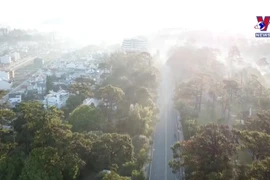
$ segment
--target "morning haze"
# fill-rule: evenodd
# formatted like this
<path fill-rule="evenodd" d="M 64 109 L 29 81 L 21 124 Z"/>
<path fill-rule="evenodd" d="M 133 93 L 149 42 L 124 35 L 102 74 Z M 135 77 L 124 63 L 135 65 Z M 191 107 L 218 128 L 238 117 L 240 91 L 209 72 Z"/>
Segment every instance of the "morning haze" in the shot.
<path fill-rule="evenodd" d="M 158 180 L 270 180 L 270 55 L 269 51 L 270 45 L 268 38 L 255 38 L 255 33 L 268 33 L 262 29 L 267 27 L 267 22 L 258 22 L 256 16 L 268 16 L 268 1 L 261 1 L 258 9 L 257 4 L 249 2 L 223 1 L 181 1 L 167 0 L 153 1 L 109 0 L 91 1 L 82 0 L 74 1 L 10 0 L 0 3 L 4 7 L 0 12 L 0 176 L 0 180 Z"/>

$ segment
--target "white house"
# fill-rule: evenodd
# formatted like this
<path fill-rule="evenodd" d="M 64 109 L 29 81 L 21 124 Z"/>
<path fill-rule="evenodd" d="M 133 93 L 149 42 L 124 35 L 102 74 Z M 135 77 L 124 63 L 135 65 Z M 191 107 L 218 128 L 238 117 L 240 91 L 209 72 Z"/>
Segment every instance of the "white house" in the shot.
<path fill-rule="evenodd" d="M 65 106 L 66 102 L 69 97 L 69 93 L 63 90 L 60 90 L 57 92 L 50 91 L 50 93 L 44 97 L 44 101 L 43 102 L 45 106 L 45 107 L 49 107 L 54 106 L 58 108 L 60 108 L 64 106 Z"/>
<path fill-rule="evenodd" d="M 139 38 L 126 39 L 125 38 L 123 42 L 122 43 L 122 47 L 123 51 L 128 52 L 133 51 L 144 52 L 148 52 L 148 43 L 147 39 L 142 37 L 137 37 Z"/>
<path fill-rule="evenodd" d="M 14 107 L 18 104 L 22 102 L 22 98 L 21 94 L 17 94 L 16 93 L 12 94 L 9 94 L 9 97 L 8 102 L 12 105 L 10 106 Z"/>
<path fill-rule="evenodd" d="M 97 70 L 98 68 L 98 66 L 96 64 L 92 63 L 89 65 L 89 69 Z"/>
<path fill-rule="evenodd" d="M 10 90 L 12 86 L 12 82 L 7 81 L 2 79 L 0 79 L 0 90 Z"/>
<path fill-rule="evenodd" d="M 59 78 L 66 73 L 62 72 L 55 72 L 55 76 L 58 78 Z"/>
<path fill-rule="evenodd" d="M 1 63 L 4 64 L 10 64 L 11 62 L 11 57 L 7 55 L 3 56 L 0 58 L 1 59 Z"/>
<path fill-rule="evenodd" d="M 33 90 L 37 91 L 37 93 L 41 95 L 45 93 L 46 91 L 46 75 L 41 73 L 38 74 L 33 76 L 31 80 L 29 80 L 27 88 L 29 90 Z"/>
<path fill-rule="evenodd" d="M 33 90 L 37 92 L 37 94 L 41 94 L 39 95 L 45 94 L 46 90 L 46 84 L 44 83 L 37 82 L 33 82 L 31 83 L 27 86 L 27 90 Z"/>
<path fill-rule="evenodd" d="M 11 59 L 14 61 L 18 61 L 20 58 L 20 54 L 18 52 L 15 52 L 11 53 Z"/>
<path fill-rule="evenodd" d="M 71 62 L 72 63 L 68 63 L 66 66 L 66 68 L 70 68 L 71 69 L 76 68 L 76 65 L 75 64 Z"/>
<path fill-rule="evenodd" d="M 9 72 L 4 71 L 0 71 L 0 79 L 6 80 L 10 80 L 10 77 L 9 74 L 10 76 Z"/>
<path fill-rule="evenodd" d="M 96 107 L 103 101 L 98 99 L 92 98 L 88 98 L 83 101 L 83 105 L 91 105 L 92 104 Z"/>
<path fill-rule="evenodd" d="M 53 74 L 49 69 L 45 74 L 48 76 L 52 76 Z"/>
<path fill-rule="evenodd" d="M 78 64 L 76 67 L 76 69 L 81 70 L 85 70 L 89 68 L 87 67 L 83 64 Z"/>

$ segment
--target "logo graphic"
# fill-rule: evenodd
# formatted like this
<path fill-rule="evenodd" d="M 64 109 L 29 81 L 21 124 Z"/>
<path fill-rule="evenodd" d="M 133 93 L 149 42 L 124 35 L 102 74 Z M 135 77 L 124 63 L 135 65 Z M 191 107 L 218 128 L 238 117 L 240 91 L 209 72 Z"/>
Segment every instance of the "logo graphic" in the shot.
<path fill-rule="evenodd" d="M 262 37 L 268 38 L 270 37 L 270 33 L 264 33 L 267 31 L 270 19 L 270 16 L 266 16 L 263 18 L 262 16 L 258 16 L 256 17 L 257 19 L 257 23 L 254 27 L 254 29 L 258 29 L 262 32 L 260 33 L 255 33 L 255 37 L 259 38 Z"/>

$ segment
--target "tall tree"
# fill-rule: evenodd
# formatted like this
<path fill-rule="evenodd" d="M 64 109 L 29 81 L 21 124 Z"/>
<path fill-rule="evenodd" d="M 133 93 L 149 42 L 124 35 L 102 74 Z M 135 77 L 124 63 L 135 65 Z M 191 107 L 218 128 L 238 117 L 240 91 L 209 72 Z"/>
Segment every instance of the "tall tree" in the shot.
<path fill-rule="evenodd" d="M 106 174 L 102 179 L 103 180 L 128 180 L 131 179 L 127 177 L 123 177 L 116 173 L 117 172 L 112 171 L 111 172 Z"/>
<path fill-rule="evenodd" d="M 172 147 L 174 159 L 169 163 L 174 172 L 178 172 L 181 166 L 187 168 L 186 175 L 186 179 L 199 179 L 206 180 L 211 179 L 214 177 L 224 177 L 222 179 L 230 179 L 232 175 L 232 164 L 231 160 L 233 156 L 236 152 L 236 147 L 234 141 L 233 135 L 227 126 L 220 126 L 213 124 L 207 124 L 209 125 L 202 126 L 196 135 L 189 140 L 181 143 L 177 143 Z"/>
<path fill-rule="evenodd" d="M 79 95 L 70 95 L 66 102 L 66 104 L 63 108 L 62 106 L 62 109 L 64 113 L 65 118 L 68 118 L 69 114 L 77 107 L 83 103 L 84 97 L 85 96 Z"/>
<path fill-rule="evenodd" d="M 270 156 L 270 135 L 268 135 L 268 134 L 256 131 L 249 131 L 243 130 L 245 131 L 236 131 L 236 133 L 238 136 L 241 142 L 240 147 L 244 150 L 248 151 L 252 156 L 253 160 L 261 160 L 265 158 Z"/>
<path fill-rule="evenodd" d="M 112 120 L 112 112 L 116 109 L 118 104 L 123 98 L 125 94 L 124 94 L 123 90 L 117 87 L 115 87 L 111 85 L 108 85 L 104 87 L 101 87 L 98 91 L 99 96 L 103 99 L 104 105 L 109 111 L 107 115 L 109 121 Z"/>
<path fill-rule="evenodd" d="M 70 115 L 68 119 L 68 121 L 72 126 L 72 130 L 75 132 L 91 131 L 95 131 L 102 130 L 103 124 L 104 126 L 104 120 L 97 108 L 94 107 L 94 106 L 82 105 L 84 106 L 80 106 L 73 111 Z"/>
<path fill-rule="evenodd" d="M 114 164 L 115 164 L 120 167 L 126 162 L 128 162 L 132 160 L 133 156 L 133 146 L 130 137 L 126 135 L 122 135 L 114 133 L 110 134 L 104 134 L 93 143 L 93 148 L 92 150 L 94 167 L 98 170 L 101 170 L 108 169 Z"/>
<path fill-rule="evenodd" d="M 72 94 L 79 95 L 85 98 L 93 96 L 93 93 L 91 87 L 95 82 L 90 78 L 86 77 L 80 77 L 76 79 L 74 83 L 70 86 L 69 90 Z"/>
<path fill-rule="evenodd" d="M 53 77 L 51 76 L 46 76 L 46 94 L 50 93 L 48 92 L 52 90 L 53 90 Z"/>

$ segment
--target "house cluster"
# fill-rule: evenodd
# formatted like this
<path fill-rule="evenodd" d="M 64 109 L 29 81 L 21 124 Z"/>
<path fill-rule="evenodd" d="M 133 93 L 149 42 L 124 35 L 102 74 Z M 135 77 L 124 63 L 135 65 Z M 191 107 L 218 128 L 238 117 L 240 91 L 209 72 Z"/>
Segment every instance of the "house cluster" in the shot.
<path fill-rule="evenodd" d="M 39 70 L 37 73 L 33 74 L 31 78 L 28 79 L 20 89 L 20 92 L 14 93 L 9 96 L 9 103 L 13 106 L 22 101 L 24 97 L 38 100 L 43 103 L 45 107 L 54 106 L 58 108 L 65 106 L 66 102 L 70 95 L 67 90 L 70 85 L 74 83 L 76 79 L 82 77 L 86 77 L 92 79 L 96 84 L 100 84 L 104 79 L 110 73 L 110 69 L 103 69 L 99 68 L 99 62 L 95 61 L 90 58 L 89 60 L 81 61 L 72 61 L 68 60 L 60 59 L 56 61 L 52 62 L 44 68 Z M 96 106 L 101 102 L 95 99 L 86 99 L 83 104 L 90 105 L 92 104 Z M 51 89 L 47 89 L 47 82 L 49 78 L 53 86 L 50 86 Z M 94 88 L 94 84 L 92 88 Z"/>
<path fill-rule="evenodd" d="M 21 53 L 15 52 L 11 52 L 9 53 L 4 55 L 0 57 L 0 61 L 1 65 L 12 64 L 10 63 L 15 62 L 21 59 L 20 54 Z"/>

